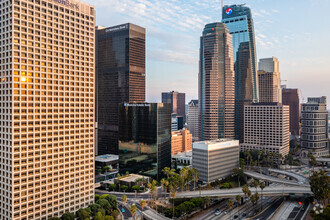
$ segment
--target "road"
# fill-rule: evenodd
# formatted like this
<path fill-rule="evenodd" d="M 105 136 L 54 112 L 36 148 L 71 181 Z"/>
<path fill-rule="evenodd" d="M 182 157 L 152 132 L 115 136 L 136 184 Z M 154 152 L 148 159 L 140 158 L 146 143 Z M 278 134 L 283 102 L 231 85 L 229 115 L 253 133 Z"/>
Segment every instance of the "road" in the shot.
<path fill-rule="evenodd" d="M 295 179 L 299 182 L 301 182 L 307 185 L 309 184 L 309 180 L 303 176 L 300 175 L 295 173 L 281 170 L 275 169 L 269 169 L 270 172 L 273 172 L 283 174 L 287 176 L 289 176 Z"/>
<path fill-rule="evenodd" d="M 188 198 L 203 197 L 210 196 L 208 197 L 225 198 L 230 198 L 234 197 L 240 193 L 242 194 L 242 188 L 232 188 L 234 189 L 220 190 L 209 190 L 195 191 L 181 192 L 177 193 L 177 198 Z M 310 189 L 310 187 L 292 186 L 277 186 L 273 187 L 268 187 L 264 188 L 263 192 L 263 196 L 270 196 L 293 195 L 291 194 L 300 195 L 312 195 L 312 193 Z M 251 192 L 255 193 L 256 189 L 254 188 L 250 188 Z M 262 189 L 258 188 L 258 192 L 260 193 Z"/>
<path fill-rule="evenodd" d="M 263 180 L 272 182 L 285 184 L 287 185 L 302 186 L 309 187 L 309 185 L 305 184 L 301 184 L 297 182 L 284 179 L 274 177 L 270 176 L 269 176 L 255 172 L 251 171 L 244 171 L 244 172 L 247 176 L 254 177 L 252 178 Z"/>
<path fill-rule="evenodd" d="M 266 220 L 277 210 L 284 200 L 284 198 L 282 198 L 278 200 L 269 207 L 264 211 L 260 214 L 253 218 L 254 219 L 262 220 Z"/>

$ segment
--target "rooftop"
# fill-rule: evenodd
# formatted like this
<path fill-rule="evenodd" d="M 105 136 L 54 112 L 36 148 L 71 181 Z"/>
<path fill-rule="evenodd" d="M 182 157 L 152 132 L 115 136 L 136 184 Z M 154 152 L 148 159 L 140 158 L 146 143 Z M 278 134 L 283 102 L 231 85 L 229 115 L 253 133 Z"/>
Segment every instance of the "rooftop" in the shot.
<path fill-rule="evenodd" d="M 97 156 L 95 157 L 95 161 L 100 162 L 108 162 L 112 161 L 119 160 L 119 156 L 118 155 L 106 154 L 108 155 L 103 155 Z"/>
<path fill-rule="evenodd" d="M 186 151 L 188 152 L 183 152 L 173 155 L 172 158 L 179 159 L 179 158 L 183 158 L 192 157 L 192 151 Z"/>
<path fill-rule="evenodd" d="M 129 182 L 136 182 L 137 179 L 139 179 L 143 178 L 148 179 L 149 177 L 144 176 L 136 174 L 128 174 L 130 175 L 126 177 L 122 177 L 121 176 L 120 181 Z"/>

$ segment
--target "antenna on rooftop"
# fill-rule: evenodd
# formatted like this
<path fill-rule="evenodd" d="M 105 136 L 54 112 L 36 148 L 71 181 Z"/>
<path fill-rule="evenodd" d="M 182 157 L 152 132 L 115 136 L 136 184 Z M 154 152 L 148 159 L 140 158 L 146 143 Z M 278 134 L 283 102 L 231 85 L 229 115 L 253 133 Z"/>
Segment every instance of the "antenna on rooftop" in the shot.
<path fill-rule="evenodd" d="M 224 3 L 223 5 L 223 0 L 221 0 L 221 15 L 223 18 L 222 12 L 223 14 L 223 9 Z"/>

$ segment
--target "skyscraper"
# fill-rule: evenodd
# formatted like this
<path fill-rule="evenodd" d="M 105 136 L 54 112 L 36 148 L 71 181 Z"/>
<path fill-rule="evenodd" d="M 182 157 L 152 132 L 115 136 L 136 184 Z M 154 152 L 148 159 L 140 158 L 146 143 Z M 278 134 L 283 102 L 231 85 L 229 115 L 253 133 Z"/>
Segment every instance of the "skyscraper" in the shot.
<path fill-rule="evenodd" d="M 177 115 L 178 116 L 182 116 L 183 118 L 183 122 L 184 124 L 186 119 L 185 104 L 185 93 L 181 93 L 173 91 L 169 92 L 163 92 L 162 95 L 162 103 L 167 103 L 171 104 L 172 112 L 172 113 Z"/>
<path fill-rule="evenodd" d="M 99 155 L 106 154 L 118 154 L 118 109 L 120 103 L 129 102 L 145 102 L 145 29 L 136 25 L 129 23 L 108 28 L 98 27 L 96 33 L 96 97 L 97 105 L 96 118 L 98 126 L 97 129 L 97 138 L 98 140 L 97 147 Z"/>
<path fill-rule="evenodd" d="M 199 115 L 198 104 L 198 100 L 191 100 L 188 105 L 187 127 L 188 129 L 191 133 L 193 137 L 193 140 L 198 140 L 199 134 L 199 127 L 198 123 Z"/>
<path fill-rule="evenodd" d="M 171 167 L 171 105 L 164 103 L 124 103 L 120 104 L 119 115 L 119 169 L 120 173 L 126 173 L 127 171 L 131 173 L 137 173 L 150 176 L 154 178 L 159 179 L 162 174 L 161 170 L 165 167 Z"/>
<path fill-rule="evenodd" d="M 234 138 L 234 108 L 235 100 L 234 79 L 235 81 L 232 53 L 232 38 L 227 27 L 224 23 L 212 23 L 205 26 L 201 39 L 200 56 L 199 85 L 199 104 L 200 114 L 199 118 L 200 122 L 200 140 L 212 140 L 222 138 Z"/>
<path fill-rule="evenodd" d="M 282 103 L 282 96 L 281 91 L 282 93 L 279 66 L 279 62 L 277 58 L 273 57 L 272 58 L 268 58 L 260 59 L 259 64 L 258 78 L 259 84 L 259 102 L 264 103 Z"/>
<path fill-rule="evenodd" d="M 63 1 L 52 1 L 2 0 L 0 5 L 1 15 L 1 36 L 0 67 L 1 71 L 0 98 L 0 183 L 0 218 L 4 220 L 33 219 L 47 219 L 60 216 L 66 212 L 74 212 L 94 202 L 94 96 L 95 62 L 94 58 L 95 12 L 93 6 L 77 1 L 70 1 L 70 5 Z"/>
<path fill-rule="evenodd" d="M 300 108 L 299 93 L 298 89 L 283 88 L 282 91 L 282 99 L 283 105 L 289 105 L 290 107 L 290 131 L 291 135 L 299 136 L 299 132 L 300 112 Z"/>
<path fill-rule="evenodd" d="M 254 102 L 258 102 L 258 86 L 257 63 L 256 48 L 254 27 L 251 9 L 243 5 L 232 5 L 230 6 L 224 6 L 222 13 L 222 20 L 227 26 L 232 36 L 233 54 L 235 65 L 235 138 L 243 142 L 244 132 L 244 105 L 253 103 Z"/>
<path fill-rule="evenodd" d="M 323 157 L 329 155 L 328 136 L 328 120 L 327 101 L 326 97 L 318 97 L 308 98 L 307 103 L 302 104 L 301 118 L 301 136 L 302 156 L 307 157 L 309 152 L 316 157 Z"/>

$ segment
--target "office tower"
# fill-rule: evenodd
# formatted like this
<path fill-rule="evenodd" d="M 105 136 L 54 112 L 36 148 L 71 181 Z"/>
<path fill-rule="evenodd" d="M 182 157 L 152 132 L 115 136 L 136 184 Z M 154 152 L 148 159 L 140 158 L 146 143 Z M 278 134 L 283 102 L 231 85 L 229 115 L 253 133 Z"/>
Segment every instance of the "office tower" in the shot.
<path fill-rule="evenodd" d="M 259 101 L 262 103 L 281 103 L 282 101 L 281 89 L 280 82 L 280 73 L 272 72 L 266 72 L 262 70 L 258 70 L 259 86 Z"/>
<path fill-rule="evenodd" d="M 280 154 L 283 156 L 287 155 L 289 152 L 289 138 L 290 134 L 289 129 L 289 106 L 279 104 L 279 103 L 255 103 L 251 105 L 246 105 L 244 109 L 244 142 L 240 146 L 241 151 L 256 149 L 259 150 L 265 150 L 269 152 Z"/>
<path fill-rule="evenodd" d="M 1 71 L 0 98 L 0 147 L 1 151 L 0 158 L 1 173 L 0 178 L 0 218 L 4 220 L 29 219 L 47 219 L 60 216 L 66 212 L 74 212 L 94 202 L 94 69 L 94 42 L 95 12 L 93 6 L 77 1 L 66 4 L 61 1 L 52 1 L 2 0 L 0 4 L 1 14 L 1 36 L 0 67 Z"/>
<path fill-rule="evenodd" d="M 124 103 L 120 104 L 119 113 L 119 172 L 122 173 L 127 173 L 125 172 L 147 175 L 159 180 L 162 174 L 161 170 L 165 167 L 171 167 L 171 108 L 170 104 L 164 103 Z"/>
<path fill-rule="evenodd" d="M 269 58 L 264 58 L 259 60 L 259 68 L 257 69 L 265 71 L 266 72 L 272 72 L 279 73 L 279 62 L 277 58 L 276 57 L 273 57 Z"/>
<path fill-rule="evenodd" d="M 206 182 L 212 182 L 226 177 L 232 173 L 234 168 L 237 168 L 239 165 L 239 140 L 223 139 L 218 139 L 216 140 L 197 142 L 193 143 L 192 156 L 192 162 L 193 168 L 199 169 L 199 180 Z"/>
<path fill-rule="evenodd" d="M 299 134 L 300 113 L 300 108 L 299 93 L 298 89 L 283 88 L 282 91 L 282 101 L 283 105 L 289 105 L 290 107 L 290 131 L 291 135 L 298 136 Z"/>
<path fill-rule="evenodd" d="M 107 154 L 118 154 L 118 109 L 120 103 L 129 102 L 145 102 L 145 77 L 146 73 L 145 68 L 145 29 L 136 25 L 129 23 L 108 28 L 98 27 L 96 31 L 96 99 L 97 140 L 98 155 Z"/>
<path fill-rule="evenodd" d="M 200 56 L 199 85 L 199 109 L 200 140 L 210 140 L 222 138 L 234 138 L 234 105 L 235 101 L 234 80 L 234 69 L 232 55 L 232 38 L 227 27 L 224 23 L 212 23 L 205 26 L 201 39 Z"/>
<path fill-rule="evenodd" d="M 227 26 L 232 36 L 233 52 L 235 67 L 235 139 L 239 139 L 243 143 L 244 131 L 244 106 L 258 101 L 258 86 L 257 63 L 256 48 L 254 27 L 251 9 L 243 5 L 232 5 L 230 6 L 224 6 L 222 13 L 222 20 Z"/>
<path fill-rule="evenodd" d="M 184 152 L 191 151 L 192 147 L 192 134 L 187 129 L 183 129 L 183 130 L 176 131 L 172 131 L 172 141 L 171 139 L 172 155 L 173 155 Z"/>
<path fill-rule="evenodd" d="M 321 97 L 317 97 L 309 98 L 308 99 L 307 103 L 302 104 L 301 118 L 301 145 L 303 149 L 302 152 L 303 156 L 306 157 L 308 156 L 308 153 L 310 153 L 316 157 L 323 157 L 329 155 L 328 136 L 328 121 L 327 100 L 325 96 Z"/>
<path fill-rule="evenodd" d="M 187 127 L 188 129 L 191 133 L 194 140 L 198 140 L 199 134 L 198 130 L 199 128 L 198 121 L 199 115 L 198 104 L 198 100 L 191 100 L 188 105 L 187 123 Z"/>
<path fill-rule="evenodd" d="M 182 116 L 184 120 L 183 123 L 185 123 L 186 112 L 185 109 L 185 93 L 181 93 L 173 91 L 169 92 L 163 92 L 162 95 L 162 103 L 167 103 L 171 104 L 172 112 L 173 114 L 177 114 L 177 116 Z"/>
<path fill-rule="evenodd" d="M 172 113 L 171 116 L 171 131 L 177 131 L 178 129 L 178 120 L 177 115 Z"/>
<path fill-rule="evenodd" d="M 277 58 L 273 57 L 271 58 L 264 58 L 259 60 L 259 69 L 258 73 L 259 87 L 259 102 L 264 103 L 273 103 L 275 102 L 282 103 L 282 96 L 281 91 L 282 93 L 279 66 L 279 62 Z"/>

